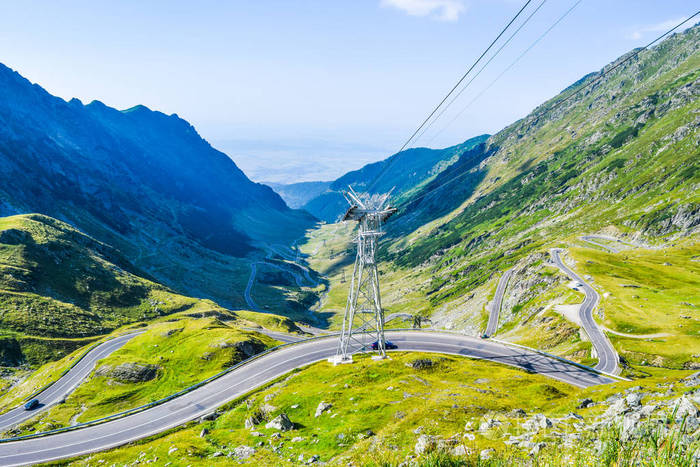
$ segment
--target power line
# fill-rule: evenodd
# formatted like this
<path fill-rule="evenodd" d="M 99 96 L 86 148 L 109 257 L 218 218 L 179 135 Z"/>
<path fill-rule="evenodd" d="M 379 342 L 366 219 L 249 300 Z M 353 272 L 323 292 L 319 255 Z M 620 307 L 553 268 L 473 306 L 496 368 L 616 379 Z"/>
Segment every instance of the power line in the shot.
<path fill-rule="evenodd" d="M 692 15 L 644 46 L 637 49 L 627 57 L 607 70 L 603 69 L 600 74 L 583 86 L 572 91 L 569 95 L 557 102 L 551 107 L 540 112 L 540 114 L 533 114 L 533 118 L 538 118 L 546 112 L 549 112 L 570 99 L 575 95 L 597 83 L 605 76 L 619 67 L 637 56 L 643 51 L 647 49 L 692 19 L 700 14 L 700 9 Z M 438 189 L 445 186 L 462 177 L 470 172 L 464 172 L 432 188 L 428 191 L 411 200 L 411 204 L 419 200 Z"/>
<path fill-rule="evenodd" d="M 469 107 L 485 93 L 504 75 L 514 66 L 552 30 L 583 1 L 579 0 L 563 14 L 546 30 L 534 41 L 485 88 L 470 101 L 461 111 L 456 114 L 454 118 L 432 137 L 428 144 L 429 144 L 456 121 Z"/>
<path fill-rule="evenodd" d="M 525 3 L 516 14 L 501 31 L 495 39 L 490 44 L 486 49 L 472 65 L 468 69 L 428 116 L 401 147 L 396 154 L 397 154 L 403 151 L 413 139 L 416 135 L 460 85 L 468 75 L 488 52 L 531 2 L 533 0 L 527 0 Z M 368 190 L 369 192 L 392 163 L 390 160 L 373 181 Z"/>
<path fill-rule="evenodd" d="M 537 6 L 523 22 L 500 47 L 479 70 L 476 74 L 474 74 L 471 78 L 440 112 L 438 114 L 423 130 L 414 141 L 419 140 L 432 126 L 462 94 L 481 73 L 511 41 L 518 33 L 542 7 L 546 2 L 548 0 L 542 0 L 542 2 Z"/>

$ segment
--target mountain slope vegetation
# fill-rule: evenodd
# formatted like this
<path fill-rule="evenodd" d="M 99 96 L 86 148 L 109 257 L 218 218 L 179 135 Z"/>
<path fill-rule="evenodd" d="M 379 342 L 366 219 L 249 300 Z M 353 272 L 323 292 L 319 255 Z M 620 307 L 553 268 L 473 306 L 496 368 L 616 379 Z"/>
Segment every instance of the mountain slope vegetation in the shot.
<path fill-rule="evenodd" d="M 84 106 L 77 98 L 67 102 L 50 94 L 5 66 L 0 64 L 0 216 L 39 213 L 61 220 L 120 251 L 140 268 L 167 285 L 188 294 L 216 299 L 228 305 L 245 305 L 242 295 L 245 282 L 239 287 L 219 284 L 212 276 L 232 275 L 247 267 L 250 261 L 247 256 L 261 252 L 261 244 L 272 242 L 291 243 L 316 221 L 308 213 L 288 208 L 282 199 L 267 186 L 251 182 L 226 155 L 211 147 L 189 123 L 175 115 L 168 116 L 140 105 L 122 112 L 96 101 Z M 201 281 L 191 281 L 183 274 L 196 268 L 211 272 L 211 276 Z"/>
<path fill-rule="evenodd" d="M 461 144 L 444 149 L 414 148 L 403 151 L 392 156 L 385 160 L 367 165 L 358 170 L 349 172 L 331 183 L 327 190 L 305 203 L 302 207 L 318 218 L 327 222 L 334 222 L 347 210 L 347 203 L 340 192 L 350 186 L 357 191 L 366 191 L 371 187 L 373 192 L 387 193 L 391 190 L 396 200 L 408 199 L 410 195 L 428 184 L 442 173 L 446 172 L 454 166 L 462 165 L 484 155 L 483 146 L 489 135 L 482 135 L 470 139 Z"/>
<path fill-rule="evenodd" d="M 614 332 L 629 333 L 627 326 L 639 326 L 650 317 L 636 305 L 634 320 L 606 319 L 606 309 L 614 310 L 617 288 L 604 289 L 607 279 L 599 275 L 603 268 L 587 267 L 603 259 L 609 267 L 620 268 L 620 277 L 638 277 L 641 287 L 658 291 L 668 286 L 668 281 L 645 271 L 650 262 L 628 259 L 624 251 L 601 259 L 592 244 L 581 244 L 580 235 L 601 234 L 622 239 L 645 256 L 644 248 L 656 247 L 669 264 L 685 264 L 673 304 L 659 298 L 657 306 L 672 306 L 673 321 L 678 323 L 666 339 L 675 336 L 689 345 L 664 347 L 662 365 L 691 368 L 699 352 L 696 284 L 700 284 L 697 235 L 700 222 L 700 27 L 696 26 L 634 56 L 625 55 L 596 73 L 591 73 L 536 109 L 529 115 L 488 138 L 478 149 L 481 153 L 461 158 L 423 185 L 396 200 L 399 211 L 386 226 L 387 234 L 380 247 L 383 303 L 388 312 L 407 312 L 431 318 L 435 326 L 460 329 L 476 334 L 483 332 L 497 280 L 506 269 L 517 268 L 505 298 L 503 327 L 514 341 L 546 348 L 586 363 L 596 362 L 586 336 L 558 310 L 581 301 L 567 286 L 569 279 L 550 264 L 549 248 L 579 246 L 567 260 L 592 280 L 603 299 L 596 313 Z M 318 252 L 310 264 L 330 276 L 330 285 L 320 310 L 341 313 L 344 304 L 353 251 L 349 236 L 330 253 L 326 248 L 334 229 L 325 227 L 309 235 L 304 253 Z M 614 342 L 638 364 L 652 365 L 661 343 L 617 336 Z"/>

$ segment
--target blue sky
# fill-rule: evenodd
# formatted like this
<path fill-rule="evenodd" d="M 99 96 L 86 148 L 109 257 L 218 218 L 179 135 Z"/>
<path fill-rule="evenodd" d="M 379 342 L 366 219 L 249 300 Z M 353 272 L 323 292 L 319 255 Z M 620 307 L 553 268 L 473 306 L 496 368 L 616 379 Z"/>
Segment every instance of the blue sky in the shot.
<path fill-rule="evenodd" d="M 379 0 L 195 1 L 0 1 L 0 61 L 62 98 L 78 97 L 86 103 L 96 98 L 121 110 L 140 103 L 167 113 L 176 113 L 193 123 L 204 137 L 231 156 L 255 179 L 273 181 L 330 178 L 394 152 L 525 1 L 505 0 Z M 496 132 L 582 76 L 658 35 L 662 29 L 694 12 L 699 3 L 686 0 L 584 0 L 553 31 L 446 129 L 445 125 L 514 60 L 537 37 L 576 0 L 547 0 L 531 21 L 475 81 L 454 106 L 417 144 L 438 147 L 454 144 L 478 134 Z M 543 0 L 532 0 L 533 9 Z"/>

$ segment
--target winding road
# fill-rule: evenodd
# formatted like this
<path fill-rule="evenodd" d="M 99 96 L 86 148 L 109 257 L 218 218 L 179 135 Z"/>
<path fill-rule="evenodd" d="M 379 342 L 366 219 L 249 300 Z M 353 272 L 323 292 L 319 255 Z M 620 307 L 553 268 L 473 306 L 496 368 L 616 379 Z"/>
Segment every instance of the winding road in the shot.
<path fill-rule="evenodd" d="M 499 281 L 490 312 L 489 319 L 485 333 L 487 337 L 491 337 L 496 333 L 498 326 L 500 312 L 502 304 L 502 299 L 513 271 L 513 267 L 504 272 Z"/>
<path fill-rule="evenodd" d="M 551 255 L 555 265 L 573 280 L 580 283 L 585 292 L 585 298 L 579 309 L 579 317 L 585 331 L 591 340 L 599 361 L 595 369 L 602 372 L 613 374 L 619 374 L 619 357 L 613 346 L 593 318 L 592 312 L 599 303 L 600 298 L 597 292 L 577 274 L 564 264 L 559 255 L 562 249 L 551 249 Z"/>
<path fill-rule="evenodd" d="M 281 348 L 254 359 L 217 379 L 186 394 L 146 410 L 115 420 L 39 438 L 0 443 L 0 462 L 7 467 L 47 462 L 82 455 L 115 447 L 162 432 L 211 413 L 220 406 L 297 368 L 335 356 L 338 336 L 329 336 L 305 341 Z M 398 345 L 400 351 L 414 351 L 450 354 L 489 360 L 540 374 L 581 387 L 614 382 L 612 378 L 527 349 L 512 347 L 501 343 L 455 334 L 419 331 L 386 331 L 387 338 Z"/>
<path fill-rule="evenodd" d="M 77 387 L 91 372 L 97 362 L 120 348 L 139 333 L 130 333 L 106 341 L 96 346 L 81 358 L 79 362 L 58 380 L 35 397 L 41 404 L 38 408 L 29 411 L 25 410 L 23 404 L 5 413 L 0 416 L 0 432 L 5 431 L 16 425 L 32 418 L 42 411 L 58 403 Z"/>

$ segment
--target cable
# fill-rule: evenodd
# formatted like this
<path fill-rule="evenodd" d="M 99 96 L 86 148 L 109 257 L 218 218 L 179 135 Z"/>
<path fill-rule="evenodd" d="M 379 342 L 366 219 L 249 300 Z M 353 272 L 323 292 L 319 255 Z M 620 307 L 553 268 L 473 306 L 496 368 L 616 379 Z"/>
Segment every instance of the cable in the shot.
<path fill-rule="evenodd" d="M 700 9 L 697 12 L 656 38 L 645 46 L 637 49 L 626 58 L 607 70 L 602 70 L 600 74 L 583 86 L 572 91 L 568 96 L 557 102 L 550 108 L 542 111 L 540 114 L 534 113 L 532 118 L 539 118 L 543 113 L 552 111 L 555 108 L 567 101 L 575 95 L 600 81 L 605 76 L 619 67 L 637 56 L 643 51 L 647 49 L 692 19 L 700 14 Z M 428 191 L 413 199 L 409 202 L 413 204 L 434 191 L 468 174 L 470 172 L 464 172 L 432 188 Z"/>
<path fill-rule="evenodd" d="M 536 45 L 553 29 L 580 4 L 582 0 L 579 0 L 562 15 L 528 47 L 507 67 L 485 88 L 470 101 L 460 112 L 456 114 L 454 118 L 438 132 L 434 135 L 428 143 L 429 144 L 456 121 L 472 104 L 486 92 L 504 75 L 515 65 Z"/>
<path fill-rule="evenodd" d="M 532 1 L 533 0 L 527 0 L 525 3 L 516 14 L 508 23 L 480 56 L 469 68 L 452 88 L 432 111 L 428 116 L 401 147 L 396 154 L 397 154 L 403 151 L 413 139 L 416 135 L 460 85 L 468 75 L 501 37 Z M 393 161 L 389 161 L 373 181 L 368 190 L 370 192 L 377 182 L 390 166 Z"/>
<path fill-rule="evenodd" d="M 518 33 L 541 8 L 547 0 L 543 0 L 532 13 L 528 16 L 524 21 L 478 71 L 461 89 L 450 101 L 447 105 L 443 107 L 436 117 L 431 120 L 431 121 L 415 139 L 414 142 L 422 138 L 422 137 L 432 126 L 461 95 L 491 62 L 511 41 Z"/>

